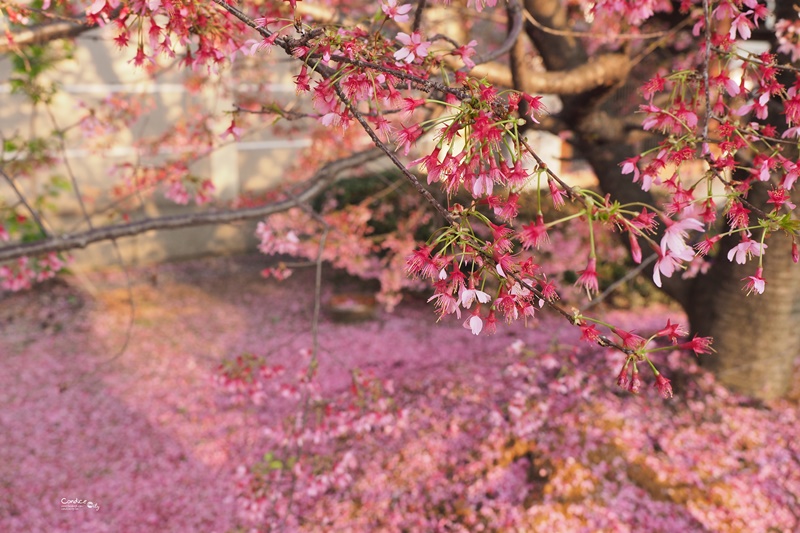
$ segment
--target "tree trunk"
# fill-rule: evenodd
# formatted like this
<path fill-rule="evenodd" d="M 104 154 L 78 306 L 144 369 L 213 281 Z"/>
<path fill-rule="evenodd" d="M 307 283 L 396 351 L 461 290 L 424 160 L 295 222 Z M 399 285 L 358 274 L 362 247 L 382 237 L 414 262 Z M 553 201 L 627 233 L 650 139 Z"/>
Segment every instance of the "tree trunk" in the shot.
<path fill-rule="evenodd" d="M 755 258 L 743 266 L 727 261 L 727 250 L 736 245 L 740 238 L 734 236 L 724 239 L 716 261 L 707 275 L 696 279 L 689 290 L 687 302 L 684 306 L 694 331 L 701 335 L 714 337 L 715 354 L 703 357 L 703 363 L 713 370 L 719 381 L 734 390 L 763 399 L 771 399 L 783 396 L 789 391 L 793 381 L 794 361 L 800 354 L 800 265 L 794 265 L 791 258 L 791 238 L 776 232 L 766 242 L 769 248 L 764 258 L 764 278 L 768 282 L 764 294 L 747 296 L 742 287 L 747 276 L 754 275 L 757 264 Z M 749 201 L 769 211 L 766 190 L 763 184 L 756 184 L 749 194 Z M 776 3 L 776 17 L 792 20 L 798 1 Z M 781 106 L 775 106 L 766 121 L 778 128 L 784 120 Z M 791 87 L 795 75 L 787 71 L 778 74 L 782 83 Z M 797 151 L 788 149 L 783 152 L 786 157 L 797 158 Z M 800 193 L 796 189 L 792 195 L 794 202 L 800 201 Z M 780 63 L 788 63 L 791 58 L 780 54 Z M 760 232 L 755 230 L 753 239 L 760 238 Z M 773 51 L 778 43 L 772 42 Z"/>
<path fill-rule="evenodd" d="M 693 280 L 681 280 L 679 273 L 664 281 L 663 290 L 683 307 L 688 316 L 691 330 L 701 336 L 713 336 L 716 353 L 701 356 L 701 363 L 711 369 L 722 384 L 736 391 L 762 399 L 772 399 L 786 395 L 792 383 L 794 361 L 800 354 L 800 266 L 793 263 L 791 256 L 791 239 L 780 233 L 775 233 L 766 242 L 768 248 L 764 257 L 764 274 L 767 284 L 764 294 L 748 296 L 742 289 L 747 277 L 756 274 L 757 257 L 742 265 L 727 260 L 727 252 L 740 241 L 737 235 L 720 241 L 720 251 L 708 273 Z M 635 154 L 636 150 L 629 142 L 606 143 L 578 128 L 582 141 L 578 146 L 597 174 L 602 190 L 623 202 L 642 201 L 643 190 L 636 186 L 631 187 L 630 178 L 621 175 L 618 162 Z M 751 195 L 751 201 L 763 205 L 764 190 Z M 760 238 L 757 231 L 752 238 Z"/>
<path fill-rule="evenodd" d="M 702 356 L 702 362 L 714 372 L 720 382 L 738 392 L 764 399 L 773 399 L 787 394 L 793 380 L 793 364 L 800 351 L 800 265 L 794 265 L 791 258 L 791 240 L 783 234 L 775 234 L 766 241 L 769 247 L 764 258 L 764 278 L 768 281 L 763 295 L 748 295 L 741 289 L 745 283 L 742 279 L 754 274 L 756 267 L 755 259 L 742 266 L 731 262 L 721 253 L 708 274 L 695 280 L 690 290 L 688 303 L 684 306 L 694 332 L 702 336 L 713 336 L 716 353 Z M 735 245 L 738 239 L 734 237 L 725 248 Z"/>
<path fill-rule="evenodd" d="M 678 274 L 664 281 L 663 290 L 683 307 L 689 318 L 691 330 L 701 336 L 713 336 L 716 353 L 702 356 L 701 363 L 711 369 L 721 383 L 733 390 L 765 400 L 780 397 L 787 393 L 792 383 L 794 361 L 800 354 L 800 266 L 793 263 L 791 257 L 791 239 L 780 233 L 775 233 L 766 242 L 768 248 L 764 258 L 764 276 L 768 285 L 763 295 L 748 295 L 742 288 L 747 277 L 755 274 L 758 258 L 753 258 L 743 266 L 727 260 L 727 252 L 740 241 L 738 235 L 721 240 L 719 253 L 709 273 L 692 280 L 682 280 Z M 599 179 L 601 189 L 622 202 L 650 201 L 642 190 L 630 182 L 630 178 L 621 175 L 618 162 L 635 154 L 637 150 L 631 142 L 622 138 L 604 139 L 589 124 L 597 121 L 590 117 L 576 129 L 580 140 L 578 147 L 582 156 L 588 160 Z M 751 193 L 750 201 L 765 206 L 766 194 L 763 188 Z M 757 231 L 752 238 L 760 238 Z"/>
<path fill-rule="evenodd" d="M 757 257 L 742 266 L 728 261 L 726 252 L 738 243 L 739 236 L 723 239 L 717 258 L 709 273 L 692 280 L 684 280 L 677 274 L 664 280 L 663 290 L 687 311 L 693 333 L 703 336 L 713 336 L 716 353 L 702 356 L 702 362 L 713 370 L 721 383 L 737 391 L 763 399 L 775 398 L 786 394 L 792 382 L 793 364 L 800 351 L 800 265 L 793 265 L 791 258 L 791 239 L 777 232 L 765 242 L 769 247 L 764 258 L 764 276 L 768 284 L 764 294 L 747 296 L 742 289 L 746 282 L 742 279 L 755 274 Z M 653 204 L 654 198 L 620 172 L 619 163 L 641 152 L 640 140 L 621 119 L 622 115 L 612 102 L 602 103 L 614 90 L 613 85 L 600 80 L 596 88 L 579 95 L 562 95 L 564 109 L 558 118 L 574 133 L 578 154 L 586 159 L 594 169 L 602 190 L 623 203 L 636 201 Z M 575 72 L 587 63 L 587 56 L 580 43 L 567 32 L 544 31 L 528 23 L 526 32 L 542 57 L 548 72 Z M 570 30 L 565 4 L 560 0 L 524 0 L 526 9 L 543 25 L 558 30 Z M 639 65 L 635 74 L 628 82 L 636 86 L 653 75 L 659 65 L 657 58 Z M 778 15 L 784 18 L 792 17 L 795 2 L 777 2 Z M 765 189 L 751 192 L 749 200 L 757 205 L 767 206 Z M 529 72 L 514 72 L 515 84 L 525 91 L 525 78 L 537 75 Z M 778 110 L 771 113 L 772 119 L 782 116 Z M 758 231 L 752 238 L 760 238 Z"/>

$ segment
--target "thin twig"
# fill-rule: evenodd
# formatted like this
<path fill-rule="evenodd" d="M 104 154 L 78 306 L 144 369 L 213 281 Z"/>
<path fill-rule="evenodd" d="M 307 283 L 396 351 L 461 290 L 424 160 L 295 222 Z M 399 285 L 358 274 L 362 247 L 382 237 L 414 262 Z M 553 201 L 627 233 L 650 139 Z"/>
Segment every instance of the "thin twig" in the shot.
<path fill-rule="evenodd" d="M 136 306 L 129 269 L 124 266 L 122 256 L 117 241 L 113 240 L 112 242 L 117 260 L 121 266 L 125 281 L 129 311 L 128 321 L 126 326 L 124 339 L 121 346 L 113 356 L 105 360 L 100 362 L 90 371 L 82 373 L 78 378 L 60 385 L 60 389 L 62 392 L 79 384 L 87 384 L 92 385 L 99 382 L 100 378 L 89 381 L 89 379 L 95 377 L 100 370 L 117 360 L 126 352 L 131 340 L 136 316 Z"/>
<path fill-rule="evenodd" d="M 426 0 L 418 0 L 412 25 L 412 32 L 415 32 L 419 31 L 421 24 L 424 11 L 426 7 Z"/>
<path fill-rule="evenodd" d="M 711 19 L 709 5 L 709 0 L 703 0 L 703 13 L 705 25 L 703 66 L 703 75 L 705 102 L 705 116 L 703 120 L 703 143 L 708 143 L 709 125 L 711 114 L 709 77 L 711 45 Z"/>
<path fill-rule="evenodd" d="M 664 43 L 668 42 L 674 38 L 676 33 L 692 22 L 692 18 L 687 16 L 686 18 L 666 32 L 663 37 L 653 42 L 631 59 L 630 63 L 631 67 L 638 65 L 641 61 L 659 47 L 664 45 Z"/>
<path fill-rule="evenodd" d="M 62 157 L 62 161 L 69 177 L 82 215 L 89 229 L 94 229 L 94 227 L 82 196 L 78 181 L 71 167 L 67 154 L 66 145 L 64 139 L 64 132 L 60 128 L 49 104 L 45 106 L 46 111 L 55 130 L 60 152 Z"/>
<path fill-rule="evenodd" d="M 123 272 L 126 282 L 126 286 L 130 313 L 123 343 L 117 353 L 103 364 L 108 364 L 122 356 L 126 351 L 132 337 L 132 332 L 135 320 L 136 308 L 129 271 L 125 263 L 123 256 L 116 238 L 110 238 L 112 245 L 116 262 Z M 58 134 L 60 148 L 62 155 L 62 160 L 74 189 L 83 216 L 88 226 L 90 231 L 95 229 L 90 216 L 83 200 L 77 178 L 69 162 L 66 150 L 66 144 L 64 140 L 64 133 L 59 127 L 51 108 L 47 104 L 46 109 L 52 123 Z M 99 370 L 100 366 L 95 369 Z"/>
<path fill-rule="evenodd" d="M 536 20 L 528 10 L 524 10 L 524 16 L 528 22 L 545 33 L 551 34 L 556 36 L 586 38 L 594 38 L 620 41 L 625 40 L 654 39 L 663 37 L 669 34 L 670 30 L 636 34 L 634 33 L 621 33 L 612 35 L 608 33 L 604 33 L 557 29 L 546 26 Z"/>
<path fill-rule="evenodd" d="M 24 194 L 18 188 L 14 179 L 7 174 L 1 166 L 0 168 L 0 173 L 12 188 L 20 201 L 26 208 L 44 236 L 49 238 L 49 233 L 46 229 L 44 224 L 38 213 L 32 207 L 28 202 Z"/>
<path fill-rule="evenodd" d="M 747 55 L 746 56 L 739 53 L 717 47 L 712 47 L 713 51 L 729 57 L 734 57 L 745 62 L 763 65 L 764 61 L 759 56 L 759 54 L 745 51 Z M 774 63 L 769 66 L 774 66 L 775 68 L 791 72 L 800 73 L 800 68 L 794 66 L 786 63 L 782 64 Z"/>
<path fill-rule="evenodd" d="M 311 358 L 309 362 L 305 378 L 308 386 L 317 371 L 319 360 L 319 326 L 321 306 L 322 273 L 324 249 L 330 227 L 323 219 L 319 218 L 323 231 L 319 242 L 316 260 L 314 303 L 311 328 L 312 340 Z M 291 514 L 291 510 L 294 503 L 294 495 L 296 491 L 297 476 L 292 469 L 292 476 L 286 508 L 279 531 L 283 531 L 287 520 Z M 304 427 L 307 417 L 311 399 L 308 387 L 304 392 L 303 405 L 300 415 L 300 428 Z M 302 451 L 302 446 L 295 438 L 294 460 L 299 461 Z"/>
<path fill-rule="evenodd" d="M 583 201 L 582 197 L 570 186 L 549 168 L 549 167 L 524 139 L 519 140 L 528 153 L 533 157 L 540 169 L 542 169 L 547 175 L 558 183 L 562 188 L 571 201 Z"/>
<path fill-rule="evenodd" d="M 586 305 L 582 307 L 581 311 L 582 313 L 604 301 L 609 295 L 619 287 L 637 276 L 648 266 L 657 259 L 658 254 L 651 254 L 638 265 L 629 271 L 621 278 L 615 281 L 611 284 L 597 297 L 593 299 Z"/>

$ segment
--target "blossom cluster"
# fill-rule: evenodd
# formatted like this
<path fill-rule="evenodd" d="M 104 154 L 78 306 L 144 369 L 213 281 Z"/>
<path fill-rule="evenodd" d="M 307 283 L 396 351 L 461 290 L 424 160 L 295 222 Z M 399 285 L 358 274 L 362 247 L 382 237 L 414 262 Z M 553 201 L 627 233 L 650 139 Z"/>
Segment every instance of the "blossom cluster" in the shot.
<path fill-rule="evenodd" d="M 701 53 L 694 56 L 695 66 L 664 75 L 658 74 L 643 85 L 642 93 L 649 103 L 641 106 L 644 130 L 663 133 L 665 138 L 657 147 L 622 163 L 622 174 L 629 174 L 647 192 L 656 184 L 668 192 L 670 200 L 664 211 L 683 228 L 675 232 L 684 239 L 672 241 L 662 240 L 654 280 L 660 286 L 661 278 L 689 266 L 689 273 L 708 268 L 706 257 L 712 257 L 719 241 L 727 235 L 739 235 L 740 242 L 727 253 L 727 260 L 743 264 L 757 257 L 756 273 L 743 280 L 748 292 L 764 293 L 763 257 L 768 247 L 767 240 L 773 233 L 783 232 L 791 236 L 793 260 L 797 262 L 797 229 L 791 216 L 796 207 L 791 198 L 798 177 L 797 161 L 791 158 L 785 139 L 797 137 L 796 87 L 783 84 L 777 55 L 746 52 L 741 43 L 751 38 L 753 29 L 763 24 L 768 14 L 766 6 L 754 0 L 743 1 L 713 3 L 709 19 L 700 18 L 692 31 L 697 38 L 706 39 L 700 49 L 714 47 L 708 52 L 721 67 L 704 82 L 703 72 L 708 66 Z M 792 22 L 779 20 L 780 52 L 789 53 Z M 752 203 L 753 190 L 764 188 L 769 198 L 764 208 Z M 693 250 L 687 244 L 685 230 L 705 232 L 703 239 L 695 242 Z M 774 119 L 769 113 L 770 104 L 783 109 L 784 119 Z M 695 161 L 702 161 L 707 171 L 697 180 Z M 728 223 L 724 228 L 720 221 L 723 215 Z M 675 224 L 668 222 L 667 233 Z M 751 163 L 741 162 L 751 156 Z M 752 150 L 752 156 L 742 155 Z"/>
<path fill-rule="evenodd" d="M 57 254 L 51 253 L 46 256 L 39 258 L 22 257 L 13 263 L 0 266 L 0 289 L 13 292 L 31 288 L 33 284 L 53 278 L 66 267 L 66 262 Z"/>
<path fill-rule="evenodd" d="M 438 185 L 453 199 L 446 215 L 448 224 L 408 257 L 407 271 L 435 286 L 432 300 L 441 316 L 468 312 L 463 326 L 475 334 L 494 332 L 499 317 L 509 321 L 532 319 L 543 305 L 557 306 L 558 294 L 554 277 L 538 264 L 538 253 L 547 246 L 549 229 L 579 217 L 589 226 L 590 239 L 585 268 L 578 272 L 577 282 L 590 296 L 599 292 L 594 231 L 604 227 L 627 234 L 634 262 L 642 262 L 642 244 L 649 246 L 657 256 L 652 277 L 658 287 L 679 271 L 686 277 L 708 270 L 708 256 L 723 233 L 698 242 L 693 232 L 708 233 L 719 211 L 710 182 L 721 179 L 739 145 L 735 143 L 717 156 L 703 130 L 715 118 L 702 115 L 706 95 L 734 97 L 746 90 L 744 83 L 737 84 L 723 71 L 704 92 L 696 71 L 704 67 L 697 54 L 697 66 L 648 81 L 642 91 L 649 103 L 642 106 L 644 129 L 669 136 L 657 148 L 622 163 L 622 174 L 631 174 L 646 192 L 657 186 L 668 194 L 668 202 L 662 207 L 621 204 L 593 192 L 571 188 L 551 172 L 525 140 L 519 126 L 538 122 L 537 115 L 544 111 L 539 97 L 513 91 L 503 91 L 456 70 L 443 84 L 435 77 L 438 70 L 447 69 L 446 56 L 466 57 L 459 49 L 435 50 L 419 31 L 371 35 L 362 27 L 321 32 L 294 42 L 286 25 L 277 30 L 279 19 L 261 18 L 261 26 L 270 30 L 263 47 L 283 46 L 304 64 L 295 80 L 298 93 L 309 93 L 320 125 L 345 131 L 357 122 L 375 144 L 408 156 L 413 149 L 422 153 L 408 165 L 421 170 L 429 186 Z M 741 185 L 729 198 L 728 218 L 741 223 L 732 229 L 742 234 L 742 242 L 729 256 L 739 262 L 764 255 L 768 233 L 777 229 L 779 210 L 791 208 L 791 177 L 769 195 L 775 210 L 773 220 L 752 225 L 733 210 L 739 205 L 744 212 L 747 192 Z M 736 16 L 734 27 L 717 46 L 728 54 L 725 44 L 732 39 L 749 37 L 748 28 L 763 20 L 763 9 L 747 4 L 751 9 Z M 698 183 L 688 187 L 681 170 L 704 157 L 710 168 L 708 194 L 699 195 Z M 528 186 L 535 185 L 538 216 L 526 225 L 518 220 L 520 197 Z M 541 189 L 546 184 L 554 208 L 561 209 L 568 198 L 578 210 L 549 221 L 544 218 Z M 636 25 L 666 7 L 655 2 L 625 15 L 629 23 Z M 410 10 L 391 2 L 380 7 L 384 16 L 404 21 Z M 764 93 L 750 106 L 742 106 L 731 115 L 760 114 L 766 100 Z M 748 292 L 764 292 L 760 271 L 746 280 Z M 297 230 L 286 233 L 295 254 L 304 246 Z M 427 119 L 429 107 L 444 104 L 449 112 Z M 261 231 L 262 250 L 272 253 L 277 248 L 265 239 L 272 234 Z M 760 181 L 765 181 L 764 171 L 774 165 L 760 160 Z M 723 19 L 721 4 L 712 13 L 712 20 Z M 311 225 L 307 219 L 296 219 L 296 229 Z M 574 317 L 575 324 L 594 323 L 594 319 Z M 662 95 L 669 88 L 673 97 L 664 106 Z M 693 11 L 699 22 L 694 31 L 701 32 L 704 18 Z M 720 126 L 719 130 L 727 139 L 733 133 Z M 665 379 L 653 368 L 658 384 Z M 666 179 L 667 168 L 675 168 L 672 176 Z M 344 249 L 359 241 L 350 238 Z M 305 256 L 310 257 L 312 247 L 306 246 Z M 442 101 L 431 98 L 437 90 Z M 622 344 L 621 349 L 637 351 Z"/>

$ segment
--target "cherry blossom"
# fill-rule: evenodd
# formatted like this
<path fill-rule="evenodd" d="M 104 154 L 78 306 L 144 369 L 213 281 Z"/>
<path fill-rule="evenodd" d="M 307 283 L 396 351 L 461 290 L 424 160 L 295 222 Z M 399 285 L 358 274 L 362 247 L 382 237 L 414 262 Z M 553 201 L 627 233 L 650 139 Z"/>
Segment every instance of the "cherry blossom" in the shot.
<path fill-rule="evenodd" d="M 597 261 L 595 257 L 591 257 L 588 262 L 586 268 L 578 273 L 579 275 L 576 285 L 582 285 L 588 293 L 595 293 L 599 290 L 596 266 Z"/>
<path fill-rule="evenodd" d="M 381 8 L 385 15 L 399 23 L 408 22 L 409 18 L 408 14 L 412 8 L 412 4 L 407 4 L 399 6 L 397 4 L 397 0 L 383 0 L 382 3 Z"/>
<path fill-rule="evenodd" d="M 455 49 L 450 53 L 455 56 L 460 57 L 464 64 L 467 68 L 471 69 L 475 67 L 475 63 L 471 59 L 475 54 L 475 48 L 478 44 L 476 40 L 471 40 L 470 42 Z"/>
<path fill-rule="evenodd" d="M 483 328 L 483 322 L 477 310 L 476 309 L 476 313 L 472 314 L 464 323 L 464 328 L 471 330 L 472 334 L 476 335 L 480 334 Z"/>
<path fill-rule="evenodd" d="M 687 217 L 674 223 L 671 219 L 665 219 L 666 228 L 661 241 L 661 249 L 663 253 L 670 249 L 677 257 L 686 257 L 687 250 L 691 253 L 691 248 L 686 242 L 688 235 L 687 230 L 703 231 L 704 227 L 703 223 L 697 219 L 691 217 Z M 691 256 L 690 258 L 682 260 L 691 260 Z"/>
<path fill-rule="evenodd" d="M 673 392 L 671 384 L 669 380 L 659 373 L 656 373 L 656 381 L 654 385 L 662 396 L 666 399 L 672 398 Z"/>
<path fill-rule="evenodd" d="M 727 259 L 732 262 L 735 260 L 737 264 L 745 264 L 748 259 L 753 255 L 760 258 L 764 251 L 768 246 L 765 244 L 745 238 L 728 252 Z"/>
<path fill-rule="evenodd" d="M 748 295 L 754 292 L 758 294 L 763 294 L 765 289 L 766 281 L 762 278 L 763 272 L 763 267 L 758 267 L 754 276 L 749 276 L 742 281 L 747 281 L 747 283 L 743 289 L 747 291 Z"/>
<path fill-rule="evenodd" d="M 404 45 L 401 49 L 394 53 L 394 58 L 399 61 L 403 61 L 407 63 L 413 63 L 418 58 L 425 58 L 428 54 L 428 49 L 432 43 L 423 40 L 419 32 L 413 32 L 411 35 L 401 32 L 396 35 L 398 41 Z"/>
<path fill-rule="evenodd" d="M 468 310 L 476 299 L 480 303 L 487 303 L 491 300 L 491 296 L 485 292 L 479 290 L 462 288 L 460 292 L 459 298 L 461 305 Z"/>
<path fill-rule="evenodd" d="M 663 275 L 668 278 L 672 276 L 674 272 L 682 268 L 684 261 L 690 261 L 693 257 L 693 253 L 690 248 L 686 248 L 681 256 L 671 250 L 661 251 L 658 252 L 658 258 L 656 261 L 653 272 L 653 282 L 658 287 L 662 287 L 662 281 L 661 276 Z"/>

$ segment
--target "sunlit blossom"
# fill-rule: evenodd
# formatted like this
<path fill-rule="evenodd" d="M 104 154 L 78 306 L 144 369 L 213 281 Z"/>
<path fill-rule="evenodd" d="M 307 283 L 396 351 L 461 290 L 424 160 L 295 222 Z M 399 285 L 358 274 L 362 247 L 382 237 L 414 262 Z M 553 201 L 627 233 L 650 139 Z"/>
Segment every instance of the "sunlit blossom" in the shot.
<path fill-rule="evenodd" d="M 399 61 L 403 61 L 407 63 L 413 63 L 418 58 L 425 58 L 428 54 L 428 49 L 432 43 L 427 41 L 423 41 L 421 35 L 417 32 L 413 32 L 411 35 L 401 32 L 396 37 L 404 46 L 394 53 L 394 58 Z"/>
<path fill-rule="evenodd" d="M 387 17 L 394 20 L 399 23 L 408 22 L 409 18 L 408 14 L 412 8 L 412 4 L 408 4 L 397 6 L 397 0 L 382 0 L 381 9 Z"/>

